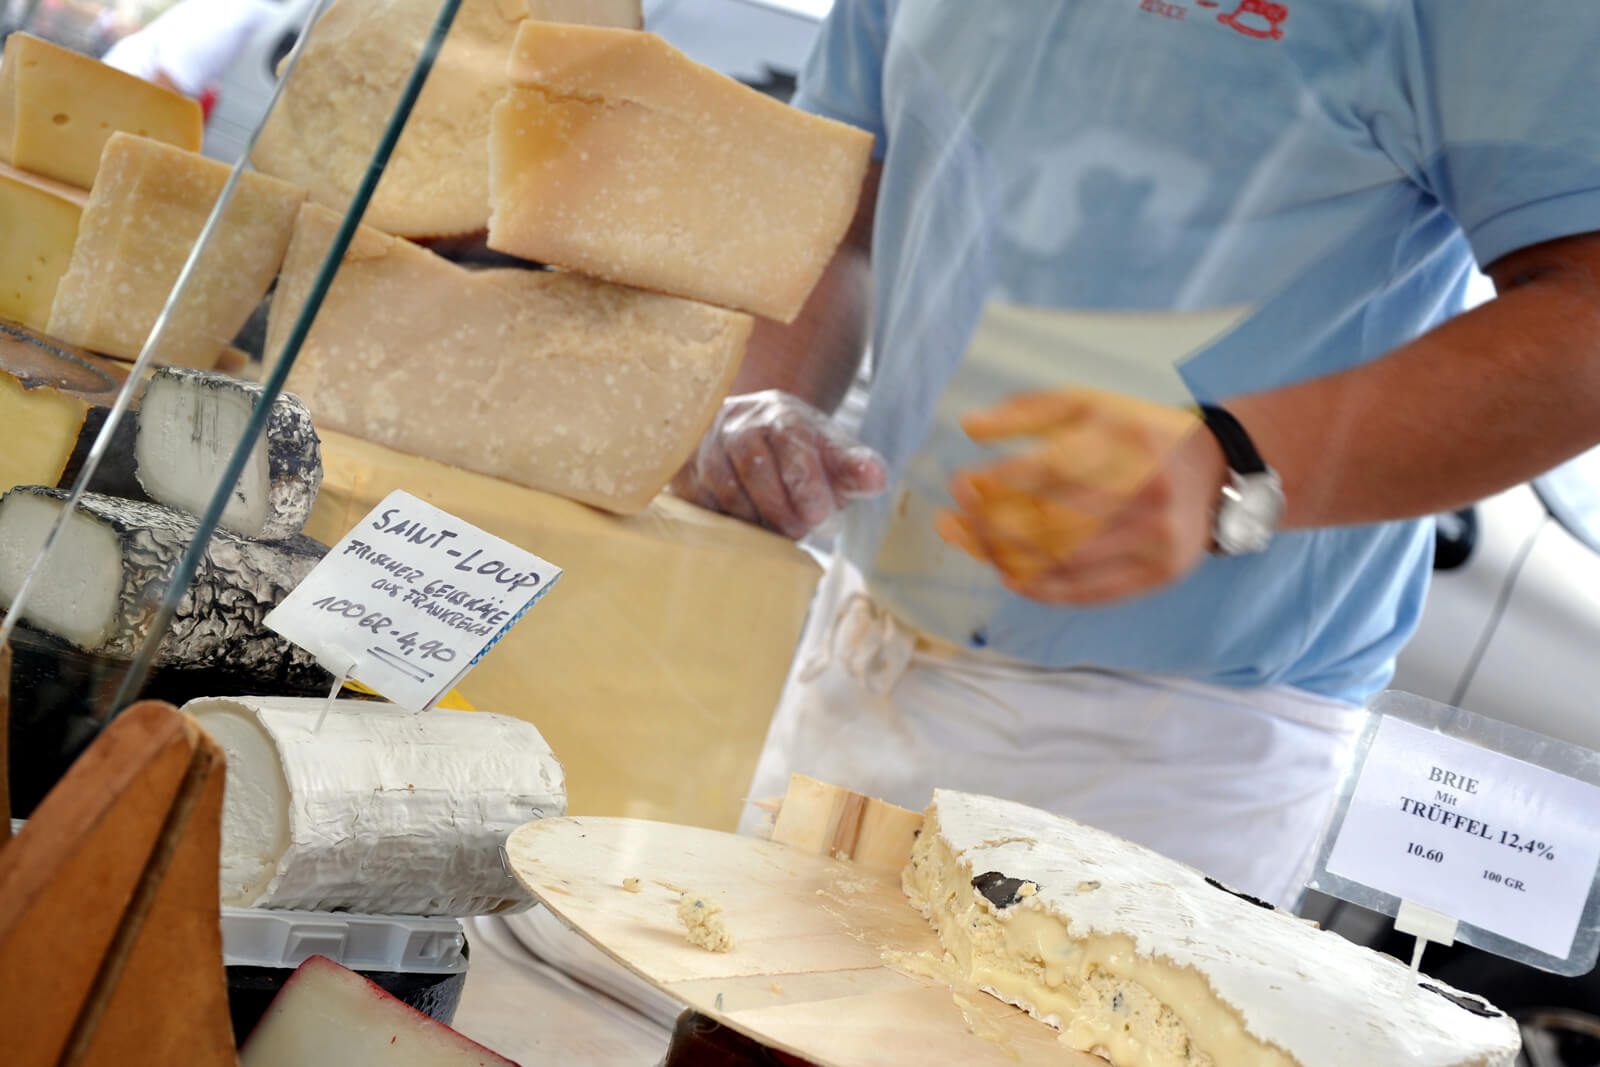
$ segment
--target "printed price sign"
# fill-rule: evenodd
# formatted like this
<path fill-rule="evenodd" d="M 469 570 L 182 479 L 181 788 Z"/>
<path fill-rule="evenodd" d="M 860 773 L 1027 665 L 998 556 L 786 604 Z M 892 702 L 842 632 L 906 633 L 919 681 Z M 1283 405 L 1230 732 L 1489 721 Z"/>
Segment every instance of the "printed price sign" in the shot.
<path fill-rule="evenodd" d="M 1385 715 L 1378 724 L 1324 867 L 1327 873 L 1421 905 L 1560 961 L 1572 955 L 1600 862 L 1600 787 L 1435 729 Z"/>
<path fill-rule="evenodd" d="M 395 491 L 350 531 L 265 620 L 270 628 L 329 663 L 354 662 L 351 677 L 412 712 L 425 710 L 451 689 L 559 578 L 561 569 L 402 491 Z"/>

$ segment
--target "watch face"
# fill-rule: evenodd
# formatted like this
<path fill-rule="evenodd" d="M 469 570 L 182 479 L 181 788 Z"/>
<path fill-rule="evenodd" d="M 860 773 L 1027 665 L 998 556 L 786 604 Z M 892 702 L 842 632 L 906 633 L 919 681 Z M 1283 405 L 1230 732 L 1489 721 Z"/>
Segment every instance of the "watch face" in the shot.
<path fill-rule="evenodd" d="M 1218 512 L 1214 537 L 1220 551 L 1230 556 L 1264 551 L 1281 522 L 1284 502 L 1280 483 L 1275 473 L 1269 470 L 1263 474 L 1246 475 L 1232 474 L 1232 483 L 1224 489 Z"/>

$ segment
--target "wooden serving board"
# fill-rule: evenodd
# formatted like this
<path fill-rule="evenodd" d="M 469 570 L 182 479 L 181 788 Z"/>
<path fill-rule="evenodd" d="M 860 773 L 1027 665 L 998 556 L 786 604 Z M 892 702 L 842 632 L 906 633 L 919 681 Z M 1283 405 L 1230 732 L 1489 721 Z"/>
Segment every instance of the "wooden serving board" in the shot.
<path fill-rule="evenodd" d="M 543 904 L 607 954 L 684 1004 L 773 1048 L 830 1067 L 886 1067 L 943 1062 L 981 1067 L 1012 1067 L 1019 1062 L 1077 1067 L 1107 1067 L 1104 1061 L 1061 1045 L 1056 1031 L 997 999 L 977 992 L 956 993 L 943 982 L 916 974 L 918 959 L 931 963 L 942 952 L 929 924 L 906 901 L 895 874 L 808 853 L 769 841 L 679 825 L 621 818 L 577 817 L 532 822 L 511 834 L 507 848 L 511 868 Z M 736 947 L 726 954 L 689 945 L 675 911 L 682 891 L 717 900 Z M 621 887 L 628 878 L 640 879 L 639 893 Z"/>

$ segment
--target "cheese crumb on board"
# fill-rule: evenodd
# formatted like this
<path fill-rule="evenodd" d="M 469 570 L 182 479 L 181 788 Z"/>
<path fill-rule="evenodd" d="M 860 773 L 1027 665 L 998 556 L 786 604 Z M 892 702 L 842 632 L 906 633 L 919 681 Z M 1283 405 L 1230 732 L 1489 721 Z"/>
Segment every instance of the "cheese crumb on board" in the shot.
<path fill-rule="evenodd" d="M 22 169 L 86 189 L 94 183 L 107 139 L 121 130 L 196 152 L 202 147 L 203 113 L 197 101 L 27 33 L 10 33 L 0 63 L 0 160 Z"/>
<path fill-rule="evenodd" d="M 1094 828 L 1012 802 L 938 789 L 901 882 L 912 903 L 931 919 L 956 975 L 955 987 L 976 986 L 1056 1027 L 1070 1047 L 1103 1055 L 1119 1067 L 1350 1067 L 1395 1062 L 1424 1067 L 1511 1067 L 1520 1043 L 1516 1023 L 1484 1002 L 1415 982 L 1405 965 L 1230 890 L 1183 865 Z"/>
<path fill-rule="evenodd" d="M 468 271 L 407 241 L 364 227 L 355 236 L 289 378 L 289 387 L 309 405 L 317 425 L 619 513 L 639 512 L 660 492 L 698 443 L 738 369 L 753 322 L 749 316 L 659 294 L 643 292 L 564 272 L 511 269 Z M 276 359 L 333 240 L 339 217 L 316 205 L 306 205 L 298 223 L 269 316 L 267 359 Z"/>
<path fill-rule="evenodd" d="M 48 333 L 65 341 L 98 352 L 133 360 L 139 355 L 219 197 L 231 170 L 220 162 L 146 138 L 120 132 L 107 140 L 101 168 L 84 209 L 69 267 L 60 280 L 50 314 Z M 303 190 L 262 174 L 244 172 L 167 325 L 154 358 L 161 363 L 208 369 L 214 367 L 271 285 L 288 246 L 295 215 L 306 196 Z"/>
<path fill-rule="evenodd" d="M 684 56 L 654 33 L 528 21 L 518 30 L 509 68 L 512 89 L 494 108 L 490 139 L 490 248 L 628 285 L 704 301 L 788 322 L 793 320 L 839 245 L 854 214 L 873 143 L 870 133 L 801 112 Z"/>
<path fill-rule="evenodd" d="M 642 892 L 642 887 L 641 880 L 637 877 L 627 877 L 622 880 L 621 886 L 625 891 L 636 894 Z"/>
<path fill-rule="evenodd" d="M 720 903 L 706 896 L 686 890 L 680 897 L 677 907 L 677 917 L 686 929 L 689 943 L 709 951 L 723 953 L 731 951 L 734 947 L 734 940 L 727 928 L 721 914 L 722 910 Z"/>
<path fill-rule="evenodd" d="M 86 197 L 81 191 L 0 164 L 0 231 L 6 238 L 0 245 L 0 318 L 12 319 L 32 329 L 43 330 L 47 326 L 50 309 L 60 279 L 68 267 Z"/>

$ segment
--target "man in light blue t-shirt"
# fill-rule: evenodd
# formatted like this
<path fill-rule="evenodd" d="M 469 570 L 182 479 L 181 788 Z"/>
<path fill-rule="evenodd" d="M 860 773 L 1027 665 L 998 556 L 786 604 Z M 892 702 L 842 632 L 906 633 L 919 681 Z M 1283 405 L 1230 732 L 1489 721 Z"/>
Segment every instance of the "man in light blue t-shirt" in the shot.
<path fill-rule="evenodd" d="M 780 792 L 791 770 L 922 807 L 933 785 L 1000 793 L 1095 822 L 1279 900 L 1298 893 L 1366 699 L 1384 685 L 1422 607 L 1431 557 L 1431 516 L 1512 485 L 1600 442 L 1600 80 L 1600 6 L 1472 0 L 1007 0 L 838 0 L 806 69 L 795 105 L 873 131 L 878 147 L 855 226 L 794 328 L 761 327 L 733 395 L 676 487 L 699 501 L 799 538 L 854 497 L 774 724 L 751 796 Z M 1003 458 L 967 437 L 958 420 L 1011 397 L 1096 382 L 1146 382 L 1159 399 L 1175 364 L 1186 392 L 1207 408 L 1206 429 L 1150 446 L 1157 473 L 1071 553 L 1031 544 L 1028 569 L 1006 567 L 1009 529 L 994 525 L 959 474 Z M 860 363 L 870 277 L 874 387 L 857 443 L 828 420 Z M 1095 495 L 1067 471 L 1003 468 L 1045 507 L 1081 508 Z M 1474 264 L 1494 280 L 1499 298 L 1456 318 Z M 939 514 L 955 509 L 976 559 L 940 538 Z M 1098 448 L 1092 428 L 1072 439 L 1078 457 Z"/>

